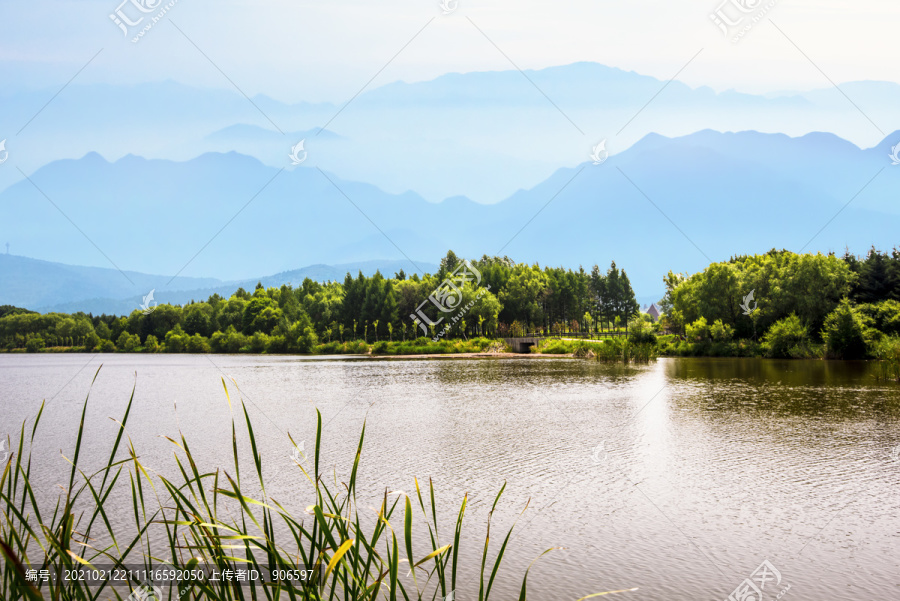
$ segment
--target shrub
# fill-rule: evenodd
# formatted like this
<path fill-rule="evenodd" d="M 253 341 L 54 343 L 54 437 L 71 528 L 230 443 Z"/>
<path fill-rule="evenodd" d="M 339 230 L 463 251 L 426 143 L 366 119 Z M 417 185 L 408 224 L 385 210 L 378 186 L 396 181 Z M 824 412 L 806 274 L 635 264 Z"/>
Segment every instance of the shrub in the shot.
<path fill-rule="evenodd" d="M 144 348 L 145 352 L 155 353 L 159 351 L 159 346 L 158 339 L 152 334 L 147 336 L 147 338 L 144 344 Z"/>
<path fill-rule="evenodd" d="M 552 354 L 556 355 L 567 354 L 574 352 L 573 346 L 569 341 L 565 341 L 558 339 L 549 339 L 541 342 L 530 350 L 534 353 L 547 354 Z"/>
<path fill-rule="evenodd" d="M 115 352 L 116 348 L 115 344 L 110 340 L 103 340 L 98 349 L 102 352 L 107 353 Z"/>
<path fill-rule="evenodd" d="M 208 339 L 199 334 L 195 334 L 187 338 L 186 345 L 186 351 L 190 353 L 209 353 L 211 349 Z"/>
<path fill-rule="evenodd" d="M 798 350 L 809 346 L 809 332 L 795 313 L 774 323 L 763 338 L 767 356 L 777 358 L 792 358 L 792 348 Z"/>
<path fill-rule="evenodd" d="M 878 379 L 883 380 L 894 380 L 900 383 L 900 337 L 886 337 L 876 343 L 873 354 L 878 361 Z"/>
<path fill-rule="evenodd" d="M 287 338 L 282 335 L 274 335 L 269 337 L 268 344 L 266 348 L 266 352 L 275 354 L 288 352 L 288 345 Z"/>
<path fill-rule="evenodd" d="M 886 300 L 879 303 L 867 304 L 858 305 L 857 309 L 862 315 L 871 319 L 872 326 L 876 329 L 885 334 L 893 336 L 900 336 L 900 302 L 893 300 Z"/>
<path fill-rule="evenodd" d="M 706 341 L 709 337 L 709 327 L 705 317 L 701 317 L 690 324 L 686 324 L 686 332 L 687 338 L 693 341 Z"/>
<path fill-rule="evenodd" d="M 124 330 L 117 339 L 116 346 L 118 350 L 126 352 L 132 352 L 140 343 L 140 338 L 136 335 L 131 335 Z"/>
<path fill-rule="evenodd" d="M 31 353 L 35 353 L 39 352 L 45 348 L 45 342 L 41 336 L 35 336 L 27 340 L 25 347 L 27 352 Z"/>
<path fill-rule="evenodd" d="M 181 353 L 185 351 L 189 337 L 183 330 L 178 323 L 174 328 L 165 334 L 165 351 L 171 353 Z"/>
<path fill-rule="evenodd" d="M 313 353 L 315 348 L 319 343 L 319 339 L 312 327 L 306 327 L 303 331 L 302 335 L 298 336 L 295 347 L 296 352 L 303 353 Z"/>
<path fill-rule="evenodd" d="M 596 347 L 594 352 L 598 361 L 605 362 L 615 362 L 620 360 L 623 356 L 625 341 L 619 337 L 611 338 L 605 340 Z"/>
<path fill-rule="evenodd" d="M 220 332 L 214 333 L 211 339 L 211 347 L 214 352 L 221 353 L 239 353 L 243 347 L 247 345 L 247 337 L 241 333 L 237 332 L 233 325 L 229 325 L 224 333 Z"/>
<path fill-rule="evenodd" d="M 635 319 L 629 325 L 629 334 L 628 339 L 631 344 L 638 345 L 648 344 L 656 346 L 657 342 L 657 336 L 653 329 L 653 322 L 642 319 Z M 648 319 L 649 315 L 644 314 Z"/>
<path fill-rule="evenodd" d="M 392 353 L 391 345 L 386 341 L 379 341 L 374 344 L 372 348 L 372 354 L 397 354 L 395 349 Z"/>
<path fill-rule="evenodd" d="M 249 350 L 254 353 L 261 353 L 265 351 L 268 345 L 269 336 L 261 332 L 257 332 L 250 338 L 249 345 Z"/>
<path fill-rule="evenodd" d="M 823 330 L 823 339 L 825 340 L 827 352 L 830 357 L 841 359 L 862 359 L 867 357 L 870 349 L 879 337 L 878 333 L 870 327 L 871 319 L 854 308 L 847 299 L 844 299 L 834 311 L 826 318 Z"/>
<path fill-rule="evenodd" d="M 318 354 L 368 354 L 369 348 L 367 344 L 361 340 L 356 341 L 350 341 L 342 343 L 336 341 L 318 345 L 314 348 L 314 352 Z"/>
<path fill-rule="evenodd" d="M 84 337 L 83 345 L 85 350 L 89 352 L 94 350 L 96 348 L 101 344 L 101 340 L 97 334 L 93 330 Z"/>
<path fill-rule="evenodd" d="M 715 342 L 727 342 L 732 340 L 734 333 L 734 328 L 728 324 L 724 324 L 721 319 L 717 319 L 710 328 L 710 335 Z"/>

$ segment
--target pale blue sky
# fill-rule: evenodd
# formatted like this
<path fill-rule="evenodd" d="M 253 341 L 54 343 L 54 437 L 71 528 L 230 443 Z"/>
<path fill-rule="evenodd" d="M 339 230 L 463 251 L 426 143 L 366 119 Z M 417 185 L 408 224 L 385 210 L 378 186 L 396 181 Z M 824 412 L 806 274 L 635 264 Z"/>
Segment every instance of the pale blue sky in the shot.
<path fill-rule="evenodd" d="M 442 17 L 437 0 L 268 0 L 221 0 L 214 2 L 179 0 L 168 16 L 248 95 L 263 93 L 285 101 L 344 101 L 374 74 L 430 20 L 435 19 L 373 82 L 374 86 L 397 80 L 425 80 L 447 72 L 508 69 L 510 63 L 471 25 L 470 18 L 520 67 L 533 69 L 579 61 L 594 61 L 668 80 L 701 48 L 705 50 L 678 78 L 690 85 L 755 92 L 829 87 L 828 80 L 769 22 L 761 22 L 737 44 L 728 43 L 708 18 L 722 0 L 601 0 L 557 2 L 530 0 L 460 1 L 456 12 Z M 24 88 L 59 86 L 101 48 L 105 51 L 78 77 L 79 82 L 131 83 L 171 79 L 200 86 L 229 87 L 221 74 L 209 65 L 170 23 L 160 23 L 137 44 L 129 43 L 108 17 L 122 0 L 5 0 L 0 5 L 0 96 Z M 865 80 L 900 81 L 897 60 L 900 3 L 894 0 L 766 0 L 776 3 L 769 16 L 834 82 Z"/>

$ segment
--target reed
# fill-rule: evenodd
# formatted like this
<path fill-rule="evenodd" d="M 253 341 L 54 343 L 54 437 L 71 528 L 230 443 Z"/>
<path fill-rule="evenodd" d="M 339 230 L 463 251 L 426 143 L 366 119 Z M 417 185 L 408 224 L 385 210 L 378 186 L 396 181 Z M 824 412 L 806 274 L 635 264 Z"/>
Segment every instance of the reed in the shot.
<path fill-rule="evenodd" d="M 134 398 L 133 390 L 104 468 L 88 474 L 79 467 L 89 396 L 84 401 L 67 486 L 60 494 L 51 512 L 40 507 L 32 475 L 32 448 L 44 408 L 43 403 L 29 432 L 22 424 L 16 450 L 5 463 L 0 481 L 0 550 L 4 556 L 0 584 L 0 599 L 7 601 L 52 599 L 56 601 L 122 599 L 145 584 L 133 581 L 127 588 L 91 587 L 80 581 L 58 581 L 53 585 L 28 581 L 27 570 L 48 569 L 61 574 L 67 569 L 100 566 L 167 568 L 190 571 L 207 564 L 220 570 L 312 568 L 317 577 L 309 581 L 273 584 L 212 582 L 204 578 L 182 579 L 165 591 L 164 600 L 351 600 L 446 599 L 459 585 L 461 569 L 459 549 L 469 495 L 461 500 L 453 530 L 439 531 L 434 486 L 430 479 L 424 491 L 416 479 L 414 496 L 386 492 L 368 530 L 361 522 L 357 500 L 357 477 L 365 436 L 364 423 L 348 482 L 329 485 L 321 470 L 322 418 L 317 410 L 317 434 L 310 470 L 296 462 L 314 490 L 316 503 L 297 518 L 266 493 L 262 458 L 248 413 L 241 400 L 239 407 L 243 420 L 232 419 L 233 468 L 199 469 L 186 438 L 168 439 L 176 450 L 177 474 L 152 477 L 141 460 L 125 430 Z M 489 601 L 515 524 L 507 531 L 493 561 L 491 522 L 506 485 L 496 495 L 488 518 L 479 574 L 479 601 Z M 130 485 L 134 530 L 128 535 L 115 532 L 106 508 L 113 490 Z M 413 554 L 413 533 L 421 512 L 431 549 L 423 555 Z M 240 473 L 238 423 L 253 455 L 253 474 Z M 519 600 L 526 600 L 529 567 L 523 576 Z M 222 379 L 226 400 L 232 405 L 228 385 Z M 582 599 L 627 591 L 598 592 Z M 259 499 L 247 495 L 249 490 L 259 491 Z M 411 570 L 412 583 L 401 577 Z M 161 539 L 160 528 L 166 544 L 153 543 Z"/>
<path fill-rule="evenodd" d="M 896 337 L 885 337 L 875 345 L 874 355 L 877 361 L 876 366 L 876 379 L 884 381 L 888 381 L 892 380 L 900 382 L 900 338 Z"/>

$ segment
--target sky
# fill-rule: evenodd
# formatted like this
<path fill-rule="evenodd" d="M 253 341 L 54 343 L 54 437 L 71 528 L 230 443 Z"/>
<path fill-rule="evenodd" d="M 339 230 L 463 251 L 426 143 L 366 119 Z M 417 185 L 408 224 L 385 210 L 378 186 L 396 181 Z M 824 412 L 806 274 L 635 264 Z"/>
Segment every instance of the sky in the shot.
<path fill-rule="evenodd" d="M 163 130 L 178 127 L 179 106 L 168 106 L 147 93 L 104 95 L 76 106 L 92 115 L 64 113 L 65 99 L 43 111 L 42 102 L 77 97 L 76 87 L 97 84 L 125 86 L 167 81 L 255 97 L 264 95 L 285 103 L 326 102 L 350 107 L 337 115 L 334 108 L 291 111 L 311 123 L 286 123 L 284 128 L 298 134 L 273 143 L 273 165 L 283 166 L 302 131 L 321 125 L 319 112 L 337 119 L 327 123 L 344 141 L 331 155 L 310 141 L 310 169 L 316 161 L 348 181 L 367 182 L 396 195 L 412 189 L 434 203 L 458 194 L 488 204 L 540 184 L 559 169 L 586 163 L 591 146 L 608 136 L 613 156 L 651 132 L 683 136 L 708 127 L 728 132 L 745 129 L 801 135 L 810 131 L 830 131 L 868 149 L 897 129 L 893 86 L 863 86 L 866 90 L 888 88 L 878 104 L 859 100 L 865 111 L 834 85 L 858 81 L 900 82 L 897 54 L 900 8 L 898 0 L 575 0 L 560 2 L 529 0 L 267 0 L 0 0 L 0 141 L 10 140 L 0 160 L 14 156 L 0 172 L 0 190 L 55 159 L 78 158 L 95 149 L 111 161 L 130 155 L 186 161 L 210 149 L 189 144 L 221 128 L 250 122 L 266 128 L 270 125 L 236 94 L 239 111 L 217 123 L 204 124 L 212 110 L 184 120 L 184 138 Z M 794 119 L 788 109 L 771 110 L 768 105 L 789 105 L 791 101 L 734 103 L 725 122 L 703 108 L 692 122 L 688 106 L 664 105 L 666 96 L 648 98 L 649 112 L 628 106 L 613 116 L 593 109 L 605 106 L 602 90 L 568 111 L 584 126 L 584 132 L 547 96 L 548 103 L 517 76 L 516 84 L 540 104 L 532 116 L 484 113 L 485 128 L 461 107 L 431 106 L 433 114 L 405 109 L 387 117 L 352 103 L 357 94 L 397 81 L 428 81 L 448 73 L 537 69 L 588 61 L 669 81 L 674 78 L 688 86 L 775 96 L 794 91 L 822 90 L 817 107 Z M 103 105 L 103 98 L 132 98 L 138 95 L 145 103 L 135 108 Z M 35 115 L 22 129 L 12 107 L 31 104 L 32 98 L 40 100 L 22 114 Z M 744 18 L 726 37 L 713 20 Z M 167 13 L 134 43 L 136 32 L 164 8 Z M 758 106 L 790 122 L 756 121 Z M 124 33 L 113 20 L 144 19 Z M 241 140 L 219 152 L 251 150 Z"/>
<path fill-rule="evenodd" d="M 166 16 L 135 45 L 109 18 L 122 0 L 6 0 L 0 4 L 0 97 L 22 90 L 58 87 L 79 72 L 77 82 L 128 84 L 171 79 L 201 87 L 230 88 L 232 83 L 249 96 L 264 94 L 286 102 L 309 101 L 345 102 L 375 76 L 368 88 L 391 82 L 428 80 L 445 73 L 509 69 L 511 61 L 524 70 L 591 60 L 667 80 L 676 74 L 687 85 L 761 93 L 822 88 L 835 83 L 864 80 L 900 81 L 896 50 L 900 25 L 900 4 L 894 0 L 725 0 L 761 9 L 770 5 L 767 15 L 736 43 L 728 41 L 710 19 L 723 0 L 602 0 L 554 2 L 532 0 L 458 1 L 455 11 L 444 16 L 437 0 L 306 0 L 219 0 L 215 2 L 176 0 Z M 129 0 L 121 10 L 138 15 Z M 132 0 L 153 7 L 161 0 Z"/>

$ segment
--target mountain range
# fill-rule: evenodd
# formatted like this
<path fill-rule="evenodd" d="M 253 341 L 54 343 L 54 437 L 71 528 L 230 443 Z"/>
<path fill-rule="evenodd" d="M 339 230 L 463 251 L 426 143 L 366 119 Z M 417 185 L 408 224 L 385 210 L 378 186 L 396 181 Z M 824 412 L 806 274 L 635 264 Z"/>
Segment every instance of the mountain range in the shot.
<path fill-rule="evenodd" d="M 368 182 L 394 195 L 413 190 L 431 203 L 461 195 L 483 204 L 497 203 L 519 189 L 537 186 L 560 168 L 575 166 L 586 159 L 591 147 L 606 138 L 611 154 L 619 154 L 652 132 L 675 138 L 701 130 L 782 132 L 795 137 L 817 131 L 830 131 L 860 146 L 872 146 L 899 127 L 895 108 L 900 102 L 900 85 L 887 82 L 852 82 L 811 91 L 760 95 L 689 86 L 594 63 L 583 62 L 537 70 L 452 73 L 425 82 L 395 82 L 365 90 L 347 103 L 286 103 L 260 94 L 249 101 L 234 89 L 200 89 L 169 81 L 130 86 L 74 83 L 54 97 L 59 90 L 0 94 L 0 139 L 6 138 L 11 160 L 0 172 L 0 189 L 21 178 L 14 165 L 29 173 L 55 160 L 80 158 L 93 150 L 114 161 L 130 154 L 185 162 L 207 152 L 235 152 L 254 157 L 270 167 L 286 167 L 290 148 L 303 139 L 309 152 L 308 166 L 316 166 L 347 180 Z"/>
<path fill-rule="evenodd" d="M 225 282 L 252 281 L 255 274 L 288 271 L 299 265 L 350 263 L 380 259 L 401 262 L 407 272 L 426 270 L 420 259 L 438 260 L 450 248 L 462 256 L 507 255 L 518 261 L 573 267 L 616 262 L 627 270 L 638 295 L 645 298 L 662 290 L 661 278 L 667 271 L 694 272 L 729 256 L 778 249 L 865 253 L 871 244 L 886 250 L 898 244 L 900 168 L 888 158 L 900 132 L 893 133 L 873 148 L 863 149 L 830 133 L 815 133 L 799 137 L 753 132 L 725 133 L 705 130 L 675 138 L 652 134 L 600 164 L 586 163 L 558 170 L 540 184 L 487 206 L 459 196 L 433 204 L 417 193 L 390 194 L 373 185 L 350 181 L 313 165 L 279 169 L 238 153 L 208 153 L 184 162 L 128 156 L 112 162 L 93 152 L 78 159 L 53 161 L 0 193 L 0 242 L 8 240 L 16 254 L 51 261 L 198 278 L 213 277 Z"/>
<path fill-rule="evenodd" d="M 228 282 L 210 278 L 188 278 L 146 274 L 137 272 L 120 272 L 112 268 L 74 266 L 0 253 L 0 305 L 12 305 L 42 312 L 60 312 L 71 313 L 81 311 L 96 314 L 108 314 L 127 315 L 140 307 L 144 297 L 152 290 L 156 303 L 185 304 L 194 300 L 204 300 L 215 293 L 227 298 L 240 287 L 251 291 L 259 282 L 265 287 L 279 287 L 284 284 L 300 286 L 307 277 L 317 282 L 342 281 L 348 272 L 355 277 L 358 271 L 369 277 L 379 270 L 389 278 L 402 269 L 407 274 L 413 273 L 403 261 L 369 261 L 340 265 L 314 265 L 273 275 Z M 420 262 L 420 266 L 432 273 L 438 271 L 438 265 Z"/>

